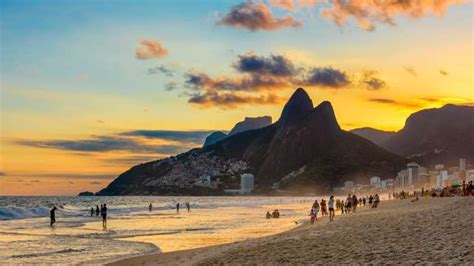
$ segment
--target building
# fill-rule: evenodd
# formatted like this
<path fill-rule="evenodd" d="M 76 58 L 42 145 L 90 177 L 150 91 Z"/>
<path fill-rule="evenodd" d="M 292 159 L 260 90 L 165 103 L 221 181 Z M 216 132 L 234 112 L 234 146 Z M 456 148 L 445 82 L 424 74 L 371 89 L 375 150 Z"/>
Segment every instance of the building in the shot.
<path fill-rule="evenodd" d="M 444 169 L 444 165 L 442 164 L 436 164 L 435 166 L 435 170 L 438 170 L 436 171 Z"/>
<path fill-rule="evenodd" d="M 255 185 L 254 180 L 254 175 L 252 174 L 242 174 L 241 177 L 241 193 L 248 193 L 254 190 Z"/>
<path fill-rule="evenodd" d="M 353 187 L 354 189 L 354 185 L 353 181 L 348 180 L 350 181 L 345 181 L 344 186 L 344 190 L 348 191 L 352 191 Z"/>
<path fill-rule="evenodd" d="M 370 180 L 370 185 L 375 188 L 380 188 L 381 186 L 381 178 L 377 176 L 373 176 Z"/>
<path fill-rule="evenodd" d="M 418 183 L 419 179 L 420 165 L 414 162 L 412 162 L 407 164 L 408 180 L 408 186 L 411 187 Z"/>
<path fill-rule="evenodd" d="M 465 171 L 466 169 L 466 159 L 464 158 L 460 158 L 459 165 L 459 171 Z"/>

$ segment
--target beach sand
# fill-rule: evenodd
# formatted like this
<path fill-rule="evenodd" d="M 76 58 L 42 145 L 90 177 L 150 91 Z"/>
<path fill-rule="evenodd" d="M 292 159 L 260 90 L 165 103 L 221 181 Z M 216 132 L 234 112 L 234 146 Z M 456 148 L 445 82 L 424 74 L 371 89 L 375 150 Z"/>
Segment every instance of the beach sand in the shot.
<path fill-rule="evenodd" d="M 378 209 L 359 208 L 356 214 L 337 216 L 333 223 L 329 223 L 326 217 L 312 225 L 306 224 L 290 231 L 271 236 L 222 245 L 174 252 L 133 257 L 112 263 L 111 265 L 204 265 L 227 264 L 305 264 L 392 263 L 405 263 L 409 264 L 424 263 L 474 264 L 474 238 L 472 232 L 474 221 L 474 197 L 467 198 L 429 198 L 414 202 L 407 200 L 382 201 Z"/>

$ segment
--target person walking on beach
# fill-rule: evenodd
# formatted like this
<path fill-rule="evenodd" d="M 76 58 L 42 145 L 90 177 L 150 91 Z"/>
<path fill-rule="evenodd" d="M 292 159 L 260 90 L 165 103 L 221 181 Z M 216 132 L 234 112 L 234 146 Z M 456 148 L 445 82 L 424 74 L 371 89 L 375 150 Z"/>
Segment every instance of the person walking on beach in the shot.
<path fill-rule="evenodd" d="M 179 214 L 180 205 L 179 201 L 176 205 L 177 214 L 178 212 Z"/>
<path fill-rule="evenodd" d="M 312 209 L 314 213 L 315 219 L 316 221 L 317 219 L 317 214 L 319 211 L 320 206 L 318 202 L 316 201 L 318 200 L 315 200 L 312 206 Z"/>
<path fill-rule="evenodd" d="M 55 212 L 57 209 L 54 205 L 53 207 L 50 211 L 50 226 L 54 226 L 53 225 L 56 221 L 55 216 Z"/>
<path fill-rule="evenodd" d="M 348 194 L 348 196 L 346 200 L 346 207 L 345 209 L 346 213 L 350 213 L 350 212 L 352 208 L 352 198 L 351 194 Z"/>
<path fill-rule="evenodd" d="M 367 205 L 366 204 L 366 197 L 364 196 L 362 200 L 363 202 L 363 206 Z"/>
<path fill-rule="evenodd" d="M 103 228 L 106 229 L 107 225 L 107 209 L 106 204 L 102 204 L 104 205 L 101 205 L 101 210 L 100 210 L 103 221 Z"/>
<path fill-rule="evenodd" d="M 323 199 L 321 199 L 320 208 L 321 206 L 321 212 L 322 212 L 321 216 L 326 216 L 328 215 L 327 210 L 327 205 L 325 200 Z"/>
<path fill-rule="evenodd" d="M 191 203 L 187 202 L 185 204 L 188 212 L 190 212 L 190 204 Z"/>
<path fill-rule="evenodd" d="M 149 212 L 152 212 L 152 207 L 153 209 L 152 203 L 150 203 L 148 209 L 149 207 Z"/>
<path fill-rule="evenodd" d="M 340 208 L 341 206 L 341 215 L 343 215 L 345 210 L 344 207 L 345 209 L 345 203 L 343 199 L 341 202 Z"/>
<path fill-rule="evenodd" d="M 314 224 L 315 218 L 316 218 L 316 214 L 312 208 L 310 211 L 309 217 L 310 215 L 310 224 Z"/>
<path fill-rule="evenodd" d="M 90 212 L 90 216 L 93 217 L 95 212 L 93 207 L 91 207 Z"/>
<path fill-rule="evenodd" d="M 379 195 L 377 194 L 375 194 L 374 199 L 374 205 L 373 203 L 372 208 L 377 208 L 380 201 Z"/>
<path fill-rule="evenodd" d="M 96 216 L 99 216 L 100 210 L 98 205 L 96 205 Z"/>
<path fill-rule="evenodd" d="M 335 214 L 334 207 L 334 197 L 335 196 L 331 195 L 329 200 L 328 202 L 329 212 L 329 216 L 330 222 L 332 222 L 334 218 Z"/>
<path fill-rule="evenodd" d="M 356 195 L 353 195 L 352 200 L 352 210 L 354 214 L 356 211 L 356 210 L 358 203 L 358 199 Z"/>
<path fill-rule="evenodd" d="M 369 207 L 372 207 L 373 200 L 373 196 L 371 194 L 368 199 Z"/>

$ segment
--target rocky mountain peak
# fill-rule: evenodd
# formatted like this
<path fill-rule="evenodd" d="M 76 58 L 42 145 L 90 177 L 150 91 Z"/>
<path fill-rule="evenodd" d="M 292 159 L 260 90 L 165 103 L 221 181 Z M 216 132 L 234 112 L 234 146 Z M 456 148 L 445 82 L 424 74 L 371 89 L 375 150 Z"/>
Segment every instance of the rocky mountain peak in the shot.
<path fill-rule="evenodd" d="M 302 88 L 298 88 L 293 94 L 285 105 L 284 107 L 279 121 L 284 122 L 289 121 L 298 120 L 304 117 L 308 114 L 313 110 L 313 103 L 306 91 Z"/>

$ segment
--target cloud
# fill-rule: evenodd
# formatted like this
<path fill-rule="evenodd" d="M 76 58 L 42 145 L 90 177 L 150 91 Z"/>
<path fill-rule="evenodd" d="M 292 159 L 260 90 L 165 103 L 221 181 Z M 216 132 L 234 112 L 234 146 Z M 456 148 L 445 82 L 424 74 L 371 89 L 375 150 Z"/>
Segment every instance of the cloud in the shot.
<path fill-rule="evenodd" d="M 382 104 L 391 105 L 399 107 L 401 107 L 413 109 L 418 109 L 422 107 L 423 107 L 423 105 L 418 103 L 414 103 L 397 101 L 392 99 L 382 98 L 369 98 L 368 101 L 371 102 Z"/>
<path fill-rule="evenodd" d="M 173 77 L 174 71 L 171 69 L 163 65 L 159 65 L 154 67 L 148 68 L 148 74 L 151 75 L 158 74 L 160 73 L 168 77 Z"/>
<path fill-rule="evenodd" d="M 417 73 L 413 67 L 407 66 L 405 66 L 403 67 L 406 72 L 416 77 L 417 75 Z"/>
<path fill-rule="evenodd" d="M 133 136 L 138 137 L 153 138 L 174 141 L 195 143 L 198 144 L 202 144 L 207 136 L 213 132 L 215 132 L 214 130 L 208 131 L 184 131 L 162 130 L 136 130 L 120 133 L 121 136 Z"/>
<path fill-rule="evenodd" d="M 4 172 L 0 172 L 0 176 L 5 176 L 8 175 Z"/>
<path fill-rule="evenodd" d="M 94 182 L 89 182 L 89 184 L 95 185 L 99 185 L 103 183 L 96 181 L 92 181 Z"/>
<path fill-rule="evenodd" d="M 449 74 L 448 73 L 446 70 L 442 70 L 441 68 L 440 73 L 440 74 L 445 76 Z"/>
<path fill-rule="evenodd" d="M 293 11 L 295 11 L 301 8 L 310 8 L 315 6 L 317 2 L 317 0 L 269 0 L 270 4 L 278 8 L 285 9 Z"/>
<path fill-rule="evenodd" d="M 378 72 L 373 70 L 363 71 L 360 81 L 359 79 L 359 87 L 364 88 L 370 90 L 378 90 L 383 89 L 387 87 L 386 82 L 377 77 L 378 73 Z"/>
<path fill-rule="evenodd" d="M 203 72 L 197 73 L 189 72 L 185 74 L 185 83 L 188 88 L 200 91 L 204 90 L 223 91 L 258 91 L 273 90 L 281 88 L 288 88 L 290 81 L 285 77 L 277 77 L 270 75 L 262 75 L 254 74 L 237 77 L 221 77 L 213 78 Z"/>
<path fill-rule="evenodd" d="M 281 103 L 283 100 L 279 97 L 273 94 L 263 95 L 256 96 L 243 94 L 233 93 L 219 93 L 215 91 L 207 91 L 203 93 L 195 93 L 189 98 L 188 102 L 193 104 L 197 104 L 203 107 L 211 107 L 216 106 L 225 109 L 234 108 L 241 105 L 268 105 Z"/>
<path fill-rule="evenodd" d="M 347 74 L 343 71 L 335 69 L 331 67 L 313 67 L 308 73 L 308 75 L 303 82 L 304 85 L 325 87 L 328 88 L 341 88 L 350 84 L 350 80 Z"/>
<path fill-rule="evenodd" d="M 321 8 L 321 13 L 323 17 L 332 21 L 338 26 L 342 26 L 346 24 L 349 19 L 353 18 L 359 27 L 367 31 L 371 31 L 375 30 L 377 24 L 381 24 L 396 25 L 395 17 L 404 16 L 414 19 L 422 18 L 427 15 L 433 15 L 442 16 L 447 9 L 449 5 L 468 2 L 468 0 L 398 0 L 394 1 L 390 0 L 385 1 L 383 0 L 354 0 L 350 1 L 346 0 L 334 0 L 329 2 L 329 6 Z"/>
<path fill-rule="evenodd" d="M 176 89 L 177 87 L 177 82 L 174 80 L 172 80 L 168 82 L 165 85 L 165 90 L 168 91 L 172 91 Z"/>
<path fill-rule="evenodd" d="M 136 48 L 135 55 L 137 59 L 141 59 L 160 58 L 168 55 L 168 50 L 164 48 L 159 40 L 142 40 L 140 43 L 139 47 Z"/>
<path fill-rule="evenodd" d="M 118 137 L 119 136 L 94 136 L 90 139 L 70 140 L 20 140 L 16 142 L 17 144 L 27 146 L 39 148 L 43 148 L 83 152 L 98 152 L 121 151 L 144 153 L 173 154 L 175 154 L 183 151 L 184 147 L 181 145 L 157 145 L 147 144 L 134 139 Z"/>
<path fill-rule="evenodd" d="M 9 176 L 16 177 L 23 177 L 44 178 L 49 178 L 70 179 L 89 179 L 108 180 L 113 178 L 116 177 L 116 173 L 93 174 L 88 174 L 70 173 L 64 172 L 62 173 L 47 173 L 21 174 L 19 173 L 9 174 Z"/>
<path fill-rule="evenodd" d="M 120 166 L 127 165 L 135 165 L 156 160 L 163 158 L 163 156 L 141 155 L 138 155 L 134 156 L 130 156 L 115 158 L 111 158 L 101 159 L 101 161 L 103 161 L 107 163 L 107 164 L 118 165 L 122 165 Z"/>
<path fill-rule="evenodd" d="M 262 2 L 256 4 L 250 1 L 238 4 L 232 7 L 230 11 L 221 18 L 217 23 L 219 25 L 225 25 L 237 28 L 246 29 L 250 31 L 256 31 L 260 30 L 271 31 L 291 27 L 299 27 L 303 24 L 289 15 L 283 18 L 277 18 L 273 16 L 271 9 Z"/>
<path fill-rule="evenodd" d="M 281 76 L 292 76 L 296 74 L 297 70 L 291 61 L 283 56 L 279 55 L 271 55 L 270 57 L 258 56 L 251 52 L 244 54 L 238 56 L 238 60 L 234 64 L 234 68 L 240 72 L 264 75 Z"/>

